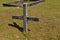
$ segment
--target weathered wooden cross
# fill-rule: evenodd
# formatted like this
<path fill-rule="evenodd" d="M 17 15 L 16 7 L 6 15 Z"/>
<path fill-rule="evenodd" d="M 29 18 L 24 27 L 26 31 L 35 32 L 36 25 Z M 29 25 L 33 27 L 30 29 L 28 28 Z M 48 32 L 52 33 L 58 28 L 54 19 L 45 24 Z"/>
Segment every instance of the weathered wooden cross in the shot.
<path fill-rule="evenodd" d="M 22 19 L 23 21 L 24 31 L 27 32 L 28 32 L 27 22 L 28 20 L 35 21 L 39 21 L 39 18 L 37 17 L 32 17 L 28 16 L 28 7 L 34 5 L 38 3 L 43 2 L 43 0 L 39 0 L 32 3 L 28 4 L 25 2 L 26 0 L 22 1 L 19 1 L 6 3 L 3 3 L 3 6 L 16 7 L 23 7 L 23 16 L 12 16 L 13 19 Z M 19 5 L 22 4 L 23 4 L 23 6 Z"/>

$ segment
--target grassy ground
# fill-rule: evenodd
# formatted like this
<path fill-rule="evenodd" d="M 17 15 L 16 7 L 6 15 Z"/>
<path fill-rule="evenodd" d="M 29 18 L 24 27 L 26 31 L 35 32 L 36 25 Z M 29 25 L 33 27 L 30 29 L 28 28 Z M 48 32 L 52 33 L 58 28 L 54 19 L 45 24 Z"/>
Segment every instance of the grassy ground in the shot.
<path fill-rule="evenodd" d="M 45 0 L 45 2 L 39 4 L 29 8 L 29 16 L 35 16 L 40 18 L 40 21 L 39 22 L 33 22 L 33 21 L 30 21 L 28 22 L 28 26 L 30 30 L 28 35 L 28 40 L 60 40 L 60 0 Z M 22 15 L 22 8 L 19 9 L 14 7 L 4 7 L 2 6 L 2 3 L 4 3 L 4 2 L 9 2 L 9 1 L 12 1 L 12 0 L 0 0 L 0 40 L 25 40 L 25 37 L 23 34 L 20 30 L 18 30 L 18 29 L 12 26 L 10 26 L 8 24 L 13 24 L 13 22 L 16 22 L 19 26 L 23 27 L 22 23 L 23 24 L 22 20 L 14 20 L 14 19 L 12 19 L 12 15 Z M 13 0 L 14 1 L 14 0 Z"/>

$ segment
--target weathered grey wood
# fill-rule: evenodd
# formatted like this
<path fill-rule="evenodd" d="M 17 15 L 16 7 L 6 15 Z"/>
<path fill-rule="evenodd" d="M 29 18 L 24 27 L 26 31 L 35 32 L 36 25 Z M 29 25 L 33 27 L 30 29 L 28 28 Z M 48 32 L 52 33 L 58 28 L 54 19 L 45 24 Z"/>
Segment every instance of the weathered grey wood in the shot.
<path fill-rule="evenodd" d="M 13 2 L 3 3 L 3 6 L 10 7 L 22 7 L 23 2 L 21 1 L 17 1 Z"/>
<path fill-rule="evenodd" d="M 27 21 L 27 3 L 23 3 L 23 21 L 24 31 L 27 32 L 28 32 Z"/>
<path fill-rule="evenodd" d="M 30 6 L 36 5 L 37 4 L 41 2 L 43 2 L 43 0 L 38 0 L 32 3 L 28 4 L 25 2 L 29 0 L 23 0 L 21 1 L 11 2 L 7 3 L 3 3 L 3 6 L 16 7 L 23 7 L 23 16 L 12 16 L 13 19 L 22 19 L 23 21 L 24 31 L 27 32 L 28 32 L 28 27 L 27 22 L 28 20 L 35 21 L 39 21 L 39 18 L 35 17 L 31 17 L 27 16 L 28 14 L 28 10 L 26 9 Z M 30 0 L 30 1 L 31 1 L 32 0 Z M 24 5 L 21 5 L 22 4 Z"/>
<path fill-rule="evenodd" d="M 23 20 L 23 16 L 12 16 L 12 19 L 19 19 Z"/>
<path fill-rule="evenodd" d="M 36 1 L 31 3 L 27 6 L 32 6 L 40 3 L 44 1 L 45 0 L 38 0 Z"/>
<path fill-rule="evenodd" d="M 13 2 L 3 3 L 3 6 L 10 7 L 22 7 L 22 4 L 25 2 L 29 0 L 22 0 L 21 1 L 17 1 Z M 34 1 L 29 4 L 28 5 L 28 6 L 32 6 L 44 1 L 45 0 L 36 0 L 38 1 Z M 30 0 L 28 1 L 32 1 Z"/>
<path fill-rule="evenodd" d="M 39 20 L 39 18 L 38 17 L 34 17 L 28 16 L 27 18 L 28 22 L 29 20 L 32 21 L 38 22 Z M 12 16 L 13 19 L 18 19 L 23 20 L 23 16 Z"/>

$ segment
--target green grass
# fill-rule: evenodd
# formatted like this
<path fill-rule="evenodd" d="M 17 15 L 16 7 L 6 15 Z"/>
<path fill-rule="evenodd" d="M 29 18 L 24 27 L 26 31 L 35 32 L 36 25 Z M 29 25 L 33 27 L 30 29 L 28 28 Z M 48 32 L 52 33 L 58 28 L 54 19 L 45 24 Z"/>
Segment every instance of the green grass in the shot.
<path fill-rule="evenodd" d="M 60 0 L 45 0 L 45 2 L 43 2 L 37 5 L 36 5 L 29 8 L 29 12 L 28 12 L 29 13 L 28 15 L 30 16 L 35 16 L 40 18 L 40 21 L 39 22 L 33 22 L 33 21 L 30 21 L 28 22 L 28 27 L 31 30 L 29 31 L 28 40 L 60 40 Z M 16 28 L 13 27 L 8 25 L 8 24 L 13 24 L 13 22 L 16 22 L 19 26 L 24 26 L 22 25 L 23 23 L 21 20 L 14 20 L 14 19 L 12 19 L 12 15 L 22 15 L 24 13 L 22 12 L 22 8 L 19 9 L 15 7 L 4 7 L 2 6 L 3 3 L 6 2 L 12 1 L 12 0 L 2 0 L 0 1 L 0 40 L 25 40 L 25 36 L 23 35 L 23 33 Z M 13 0 L 14 1 L 14 0 Z"/>

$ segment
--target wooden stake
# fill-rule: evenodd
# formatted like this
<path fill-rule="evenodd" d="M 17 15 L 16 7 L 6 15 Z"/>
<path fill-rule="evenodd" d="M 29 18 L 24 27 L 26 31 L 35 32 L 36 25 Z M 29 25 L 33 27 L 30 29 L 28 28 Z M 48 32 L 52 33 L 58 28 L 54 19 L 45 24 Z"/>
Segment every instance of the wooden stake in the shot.
<path fill-rule="evenodd" d="M 27 21 L 27 3 L 23 3 L 23 21 L 24 31 L 27 32 L 28 32 Z"/>

